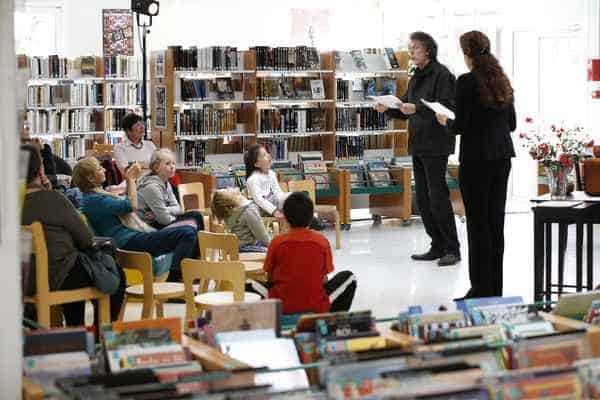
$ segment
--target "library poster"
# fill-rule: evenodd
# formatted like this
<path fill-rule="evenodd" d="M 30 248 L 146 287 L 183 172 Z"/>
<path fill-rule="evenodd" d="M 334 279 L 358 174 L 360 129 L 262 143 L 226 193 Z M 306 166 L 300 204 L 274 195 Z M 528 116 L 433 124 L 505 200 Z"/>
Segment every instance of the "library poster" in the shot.
<path fill-rule="evenodd" d="M 103 56 L 108 57 L 116 55 L 122 55 L 133 56 L 134 52 L 133 31 L 133 16 L 131 10 L 125 9 L 103 9 Z"/>
<path fill-rule="evenodd" d="M 161 51 L 156 52 L 155 63 L 155 78 L 159 79 L 163 79 L 165 76 L 165 52 Z"/>
<path fill-rule="evenodd" d="M 166 86 L 162 85 L 157 85 L 155 88 L 155 117 L 156 115 L 155 122 L 155 127 L 165 129 L 166 127 Z"/>

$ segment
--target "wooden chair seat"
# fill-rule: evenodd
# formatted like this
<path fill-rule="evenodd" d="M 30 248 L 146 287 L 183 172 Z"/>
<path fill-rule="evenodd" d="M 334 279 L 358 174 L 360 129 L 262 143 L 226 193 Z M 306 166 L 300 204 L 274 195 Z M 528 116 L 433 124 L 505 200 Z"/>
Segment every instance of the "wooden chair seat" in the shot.
<path fill-rule="evenodd" d="M 258 252 L 241 252 L 243 253 L 239 253 L 239 260 L 243 262 L 263 262 L 266 258 L 266 253 Z"/>
<path fill-rule="evenodd" d="M 334 205 L 315 205 L 315 211 L 318 213 L 333 213 L 337 212 L 337 207 Z"/>
<path fill-rule="evenodd" d="M 155 298 L 167 299 L 174 298 L 183 298 L 184 294 L 184 287 L 183 283 L 171 282 L 154 282 L 153 285 L 153 293 Z M 127 287 L 126 292 L 128 296 L 144 298 L 144 284 L 138 284 Z"/>
<path fill-rule="evenodd" d="M 194 297 L 194 301 L 196 305 L 204 306 L 208 306 L 234 303 L 234 291 L 217 291 L 215 292 L 209 292 L 200 294 Z M 255 293 L 245 292 L 243 302 L 255 302 L 261 300 L 261 296 Z"/>
<path fill-rule="evenodd" d="M 253 261 L 243 262 L 242 260 L 246 274 L 251 273 L 262 272 L 264 263 L 262 262 L 251 262 Z"/>

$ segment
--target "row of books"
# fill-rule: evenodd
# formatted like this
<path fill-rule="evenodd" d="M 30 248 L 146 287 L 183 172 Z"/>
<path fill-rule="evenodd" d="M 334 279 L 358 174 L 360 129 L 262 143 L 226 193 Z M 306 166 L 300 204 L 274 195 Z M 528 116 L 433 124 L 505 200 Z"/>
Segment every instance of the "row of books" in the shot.
<path fill-rule="evenodd" d="M 36 56 L 32 57 L 27 57 L 27 66 L 30 79 L 61 78 L 65 78 L 69 77 L 70 63 L 68 59 L 59 57 L 58 55 L 50 55 L 46 57 L 40 57 Z"/>
<path fill-rule="evenodd" d="M 177 141 L 175 145 L 176 164 L 180 166 L 193 167 L 200 167 L 206 162 L 207 146 L 207 141 Z"/>
<path fill-rule="evenodd" d="M 288 141 L 284 138 L 270 138 L 266 139 L 261 139 L 259 143 L 264 146 L 271 156 L 273 160 L 286 160 L 288 157 Z"/>
<path fill-rule="evenodd" d="M 175 70 L 185 71 L 187 70 L 192 71 L 196 70 L 203 71 L 230 71 L 243 70 L 244 66 L 244 55 L 243 51 L 238 51 L 237 47 L 223 46 L 212 46 L 199 48 L 195 46 L 185 49 L 181 46 L 171 46 L 168 48 L 173 50 L 174 58 L 174 66 Z"/>
<path fill-rule="evenodd" d="M 288 109 L 260 110 L 259 127 L 261 133 L 294 133 L 317 132 L 321 132 L 326 130 L 325 117 L 325 110 L 321 109 L 310 109 Z"/>
<path fill-rule="evenodd" d="M 256 66 L 257 70 L 316 70 L 320 69 L 320 57 L 317 49 L 313 47 L 302 46 L 290 47 L 279 47 L 257 46 L 250 48 L 255 50 L 256 54 Z"/>
<path fill-rule="evenodd" d="M 104 71 L 105 77 L 116 78 L 125 78 L 140 79 L 142 75 L 142 58 L 139 56 L 116 55 L 104 58 Z"/>
<path fill-rule="evenodd" d="M 109 106 L 119 106 L 136 105 L 142 103 L 142 86 L 136 82 L 112 82 L 105 84 L 106 90 L 106 104 Z"/>
<path fill-rule="evenodd" d="M 257 85 L 257 99 L 262 100 L 295 99 L 324 99 L 325 93 L 322 79 L 310 79 L 302 77 L 283 77 L 281 78 L 259 78 Z"/>
<path fill-rule="evenodd" d="M 108 131 L 122 131 L 122 119 L 132 110 L 122 109 L 109 109 L 105 111 L 105 129 Z"/>
<path fill-rule="evenodd" d="M 183 101 L 225 100 L 234 100 L 234 92 L 242 93 L 243 84 L 242 80 L 233 80 L 229 78 L 218 78 L 213 80 L 187 79 L 180 79 L 180 94 L 175 98 L 179 98 Z"/>
<path fill-rule="evenodd" d="M 336 79 L 337 86 L 336 97 L 338 101 L 363 101 L 370 96 L 376 96 L 391 95 L 396 96 L 397 88 L 397 80 L 392 78 L 384 78 L 378 77 L 376 78 L 359 78 L 351 80 L 345 79 Z"/>
<path fill-rule="evenodd" d="M 53 111 L 47 111 L 43 110 L 35 111 L 28 111 L 26 115 L 28 121 L 30 125 L 30 132 L 33 134 L 52 134 L 76 132 L 85 132 L 102 130 L 103 125 L 102 118 L 102 114 L 96 111 L 87 109 L 74 109 L 76 110 Z"/>
<path fill-rule="evenodd" d="M 334 60 L 336 67 L 336 71 L 343 72 L 366 72 L 371 71 L 376 72 L 391 71 L 399 69 L 400 65 L 392 48 L 385 48 L 383 49 L 365 49 L 365 51 L 357 50 L 352 50 L 348 52 L 340 51 L 334 51 Z"/>
<path fill-rule="evenodd" d="M 69 137 L 62 139 L 55 139 L 51 142 L 51 146 L 54 154 L 66 160 L 73 161 L 86 156 L 86 151 L 92 147 L 92 141 L 86 139 L 81 137 Z"/>
<path fill-rule="evenodd" d="M 381 130 L 385 130 L 388 126 L 389 120 L 385 113 L 380 113 L 373 109 L 361 107 L 362 108 L 336 108 L 336 131 L 358 131 Z"/>
<path fill-rule="evenodd" d="M 353 136 L 349 137 L 336 137 L 336 159 L 364 159 L 365 141 L 369 138 L 364 136 Z"/>
<path fill-rule="evenodd" d="M 175 122 L 176 124 L 176 131 L 178 135 L 217 135 L 230 134 L 236 132 L 236 125 L 238 121 L 238 111 L 235 109 L 217 109 L 213 106 L 207 106 L 199 109 L 184 110 L 176 114 Z"/>
<path fill-rule="evenodd" d="M 101 59 L 95 56 L 85 56 L 72 59 L 61 57 L 57 55 L 51 55 L 43 57 L 19 55 L 19 65 L 28 68 L 29 79 L 75 79 L 85 77 L 97 77 L 102 76 Z M 104 58 L 104 76 L 111 78 L 140 78 L 142 69 L 141 57 L 135 56 L 116 55 Z"/>
<path fill-rule="evenodd" d="M 62 106 L 66 107 L 73 106 L 101 106 L 103 103 L 103 85 L 98 83 L 91 82 L 89 83 L 79 83 L 55 85 L 33 85 L 28 87 L 28 94 L 27 103 L 29 107 L 43 107 Z"/>

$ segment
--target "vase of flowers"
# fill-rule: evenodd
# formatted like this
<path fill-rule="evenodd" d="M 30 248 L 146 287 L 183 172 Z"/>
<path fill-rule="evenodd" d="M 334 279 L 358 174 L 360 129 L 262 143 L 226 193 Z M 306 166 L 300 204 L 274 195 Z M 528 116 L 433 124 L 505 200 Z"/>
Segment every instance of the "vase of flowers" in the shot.
<path fill-rule="evenodd" d="M 552 200 L 564 200 L 567 196 L 568 176 L 582 157 L 591 150 L 593 142 L 580 126 L 552 125 L 548 128 L 543 128 L 534 123 L 533 119 L 529 117 L 525 119 L 526 130 L 520 133 L 519 137 L 533 159 L 539 161 L 544 165 L 549 183 L 550 193 Z"/>

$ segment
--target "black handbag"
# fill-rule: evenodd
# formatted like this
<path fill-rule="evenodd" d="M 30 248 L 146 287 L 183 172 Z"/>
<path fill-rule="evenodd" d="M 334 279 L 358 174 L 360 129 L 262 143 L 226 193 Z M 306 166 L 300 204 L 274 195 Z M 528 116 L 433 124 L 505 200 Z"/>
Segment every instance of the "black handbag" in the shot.
<path fill-rule="evenodd" d="M 116 252 L 114 243 L 112 238 L 102 237 L 95 237 L 93 246 L 85 251 L 79 253 L 80 264 L 85 268 L 94 283 L 94 286 L 104 294 L 112 295 L 116 293 L 120 285 L 121 276 L 119 272 L 119 268 L 115 261 Z"/>

